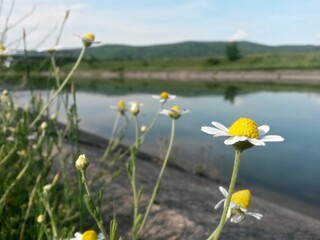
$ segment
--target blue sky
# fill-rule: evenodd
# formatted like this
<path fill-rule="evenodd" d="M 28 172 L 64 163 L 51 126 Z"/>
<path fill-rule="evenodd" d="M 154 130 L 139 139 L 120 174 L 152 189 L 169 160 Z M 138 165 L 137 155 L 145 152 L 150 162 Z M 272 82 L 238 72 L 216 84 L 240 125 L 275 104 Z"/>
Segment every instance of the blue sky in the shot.
<path fill-rule="evenodd" d="M 60 42 L 65 47 L 79 47 L 81 42 L 74 38 L 74 34 L 81 35 L 88 32 L 95 33 L 96 39 L 104 43 L 114 43 L 134 45 L 147 45 L 185 41 L 189 40 L 204 41 L 216 41 L 245 40 L 270 45 L 297 44 L 309 44 L 320 45 L 320 0 L 312 0 L 210 0 L 112 0 L 16 0 L 14 10 L 10 20 L 14 22 L 29 11 L 36 4 L 38 5 L 32 15 L 8 32 L 6 43 L 11 43 L 20 38 L 23 27 L 27 33 L 27 45 L 31 48 L 46 47 L 54 44 L 65 11 L 70 9 L 70 15 Z M 0 17 L 0 30 L 3 30 L 4 20 L 10 4 L 10 0 L 5 0 Z M 44 42 L 44 38 L 51 32 L 52 34 Z"/>

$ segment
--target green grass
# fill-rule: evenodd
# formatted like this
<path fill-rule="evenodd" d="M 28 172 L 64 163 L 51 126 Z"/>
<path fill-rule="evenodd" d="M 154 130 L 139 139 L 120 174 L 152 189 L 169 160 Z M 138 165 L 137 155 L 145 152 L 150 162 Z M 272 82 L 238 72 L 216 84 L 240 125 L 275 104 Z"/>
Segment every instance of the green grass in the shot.
<path fill-rule="evenodd" d="M 287 54 L 259 54 L 243 56 L 242 58 L 236 61 L 230 61 L 223 57 L 211 57 L 176 59 L 166 59 L 144 60 L 137 60 L 109 61 L 105 60 L 97 61 L 83 61 L 80 66 L 79 70 L 100 70 L 123 71 L 159 71 L 164 70 L 168 71 L 181 70 L 207 71 L 218 70 L 268 70 L 291 69 L 307 70 L 316 69 L 320 69 L 320 54 L 314 53 L 289 53 Z M 63 67 L 69 68 L 68 63 Z"/>

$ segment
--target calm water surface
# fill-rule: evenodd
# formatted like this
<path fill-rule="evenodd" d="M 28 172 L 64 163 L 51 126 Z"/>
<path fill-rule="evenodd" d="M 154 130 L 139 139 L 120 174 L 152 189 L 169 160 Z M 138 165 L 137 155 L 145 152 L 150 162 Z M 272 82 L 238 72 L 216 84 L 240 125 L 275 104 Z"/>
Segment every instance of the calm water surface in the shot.
<path fill-rule="evenodd" d="M 269 143 L 264 147 L 255 147 L 245 151 L 243 155 L 239 175 L 239 179 L 245 188 L 257 189 L 261 187 L 313 205 L 319 207 L 320 199 L 320 153 L 319 149 L 320 139 L 320 94 L 303 92 L 278 92 L 264 91 L 244 93 L 240 91 L 235 95 L 230 96 L 212 91 L 214 92 L 196 96 L 177 96 L 176 101 L 166 103 L 165 107 L 171 107 L 176 104 L 183 108 L 190 109 L 190 113 L 177 120 L 176 129 L 176 136 L 171 160 L 182 167 L 192 171 L 202 172 L 214 178 L 229 179 L 232 169 L 234 154 L 233 148 L 223 144 L 224 137 L 215 138 L 200 131 L 201 126 L 210 126 L 211 121 L 219 121 L 228 127 L 240 117 L 247 117 L 255 120 L 258 125 L 270 125 L 270 133 L 283 136 L 286 141 L 279 143 Z M 139 116 L 139 124 L 148 125 L 159 106 L 159 102 L 151 98 L 151 94 L 156 94 L 160 92 L 123 94 L 118 95 L 105 93 L 78 91 L 77 96 L 78 111 L 81 119 L 80 126 L 83 129 L 107 138 L 111 131 L 115 115 L 115 110 L 110 109 L 109 105 L 116 105 L 120 99 L 127 102 L 135 100 L 144 103 Z M 165 150 L 166 143 L 170 134 L 171 121 L 167 116 L 160 115 L 154 127 L 146 139 L 143 150 L 157 156 L 162 156 Z M 130 144 L 133 140 L 133 126 L 128 129 L 125 143 Z"/>

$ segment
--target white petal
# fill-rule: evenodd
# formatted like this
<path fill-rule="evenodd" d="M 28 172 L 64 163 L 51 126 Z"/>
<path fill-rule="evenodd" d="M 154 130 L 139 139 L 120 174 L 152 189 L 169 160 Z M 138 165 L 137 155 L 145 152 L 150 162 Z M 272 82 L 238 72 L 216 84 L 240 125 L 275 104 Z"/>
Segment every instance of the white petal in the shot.
<path fill-rule="evenodd" d="M 236 215 L 234 216 L 229 220 L 233 223 L 238 223 L 243 220 L 244 216 L 245 215 Z"/>
<path fill-rule="evenodd" d="M 259 135 L 260 137 L 263 136 L 269 132 L 270 128 L 268 125 L 263 125 L 258 127 Z"/>
<path fill-rule="evenodd" d="M 225 199 L 220 200 L 215 206 L 214 209 L 218 209 L 225 201 Z"/>
<path fill-rule="evenodd" d="M 190 112 L 190 110 L 186 109 L 184 110 L 183 110 L 179 113 L 182 115 L 183 115 Z"/>
<path fill-rule="evenodd" d="M 259 139 L 264 142 L 279 142 L 284 141 L 284 138 L 278 135 L 266 135 L 268 136 L 264 136 L 263 138 Z"/>
<path fill-rule="evenodd" d="M 225 198 L 227 198 L 228 194 L 228 192 L 224 187 L 220 186 L 219 185 L 219 189 L 221 193 L 222 193 Z"/>
<path fill-rule="evenodd" d="M 169 116 L 170 111 L 166 109 L 164 109 L 158 112 L 161 114 L 163 114 Z"/>
<path fill-rule="evenodd" d="M 219 129 L 227 133 L 229 132 L 229 129 L 222 124 L 218 122 L 213 121 L 210 123 Z"/>
<path fill-rule="evenodd" d="M 232 145 L 240 141 L 246 141 L 248 138 L 244 136 L 235 136 L 231 137 L 225 140 L 224 143 L 227 145 Z"/>
<path fill-rule="evenodd" d="M 176 97 L 176 95 L 169 95 L 169 99 L 167 100 L 174 100 Z"/>
<path fill-rule="evenodd" d="M 248 141 L 254 145 L 257 146 L 265 146 L 265 143 L 262 141 L 258 139 L 253 139 L 249 138 Z"/>
<path fill-rule="evenodd" d="M 256 219 L 260 220 L 263 216 L 262 214 L 258 213 L 250 212 L 248 212 L 244 214 L 249 215 L 256 218 Z"/>
<path fill-rule="evenodd" d="M 201 131 L 205 132 L 205 133 L 214 135 L 215 136 L 229 136 L 229 134 L 219 129 L 211 127 L 206 126 L 202 126 L 204 127 L 201 127 Z"/>
<path fill-rule="evenodd" d="M 71 240 L 81 240 L 82 238 L 82 234 L 78 232 L 77 231 L 74 235 L 74 238 L 69 239 Z"/>
<path fill-rule="evenodd" d="M 98 236 L 98 240 L 104 240 L 103 234 L 101 233 L 99 233 Z"/>
<path fill-rule="evenodd" d="M 158 95 L 152 95 L 152 98 L 156 99 L 160 99 L 160 96 Z"/>

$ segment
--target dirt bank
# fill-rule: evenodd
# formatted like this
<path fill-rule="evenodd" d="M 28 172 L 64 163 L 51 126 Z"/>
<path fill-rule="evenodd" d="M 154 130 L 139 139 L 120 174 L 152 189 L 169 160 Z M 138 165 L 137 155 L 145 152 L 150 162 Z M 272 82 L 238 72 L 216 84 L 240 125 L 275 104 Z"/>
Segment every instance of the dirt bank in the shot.
<path fill-rule="evenodd" d="M 187 173 L 178 169 L 170 168 L 166 169 L 159 193 L 151 213 L 143 239 L 148 240 L 158 240 L 162 239 L 169 240 L 181 239 L 188 240 L 206 239 L 219 222 L 221 211 L 214 210 L 215 204 L 223 198 L 217 187 L 224 183 L 221 183 Z M 250 211 L 263 213 L 264 217 L 260 221 L 248 216 L 239 224 L 228 223 L 225 228 L 220 239 L 224 240 L 261 239 L 315 240 L 320 239 L 320 221 L 272 203 L 258 197 L 253 193 Z M 107 220 L 115 213 L 117 218 L 121 235 L 126 236 L 130 231 L 132 216 L 132 194 L 129 181 L 124 171 L 117 179 L 111 182 L 109 176 L 105 175 L 106 183 L 103 187 L 104 196 L 102 205 Z M 149 197 L 160 168 L 155 162 L 152 156 L 141 155 L 137 163 L 137 178 L 138 184 L 143 186 L 142 207 L 146 206 L 146 201 Z M 82 133 L 81 153 L 85 153 L 90 162 L 88 170 L 88 179 L 99 169 L 104 169 L 98 162 L 103 152 L 106 140 L 100 138 L 90 134 Z"/>
<path fill-rule="evenodd" d="M 98 71 L 76 71 L 74 76 L 78 78 L 113 79 L 128 79 L 151 80 L 167 80 L 186 81 L 190 80 L 195 81 L 224 82 L 241 82 L 264 83 L 298 84 L 315 85 L 320 85 L 320 71 L 316 70 L 287 70 L 265 71 L 121 71 L 117 72 L 96 70 Z"/>

